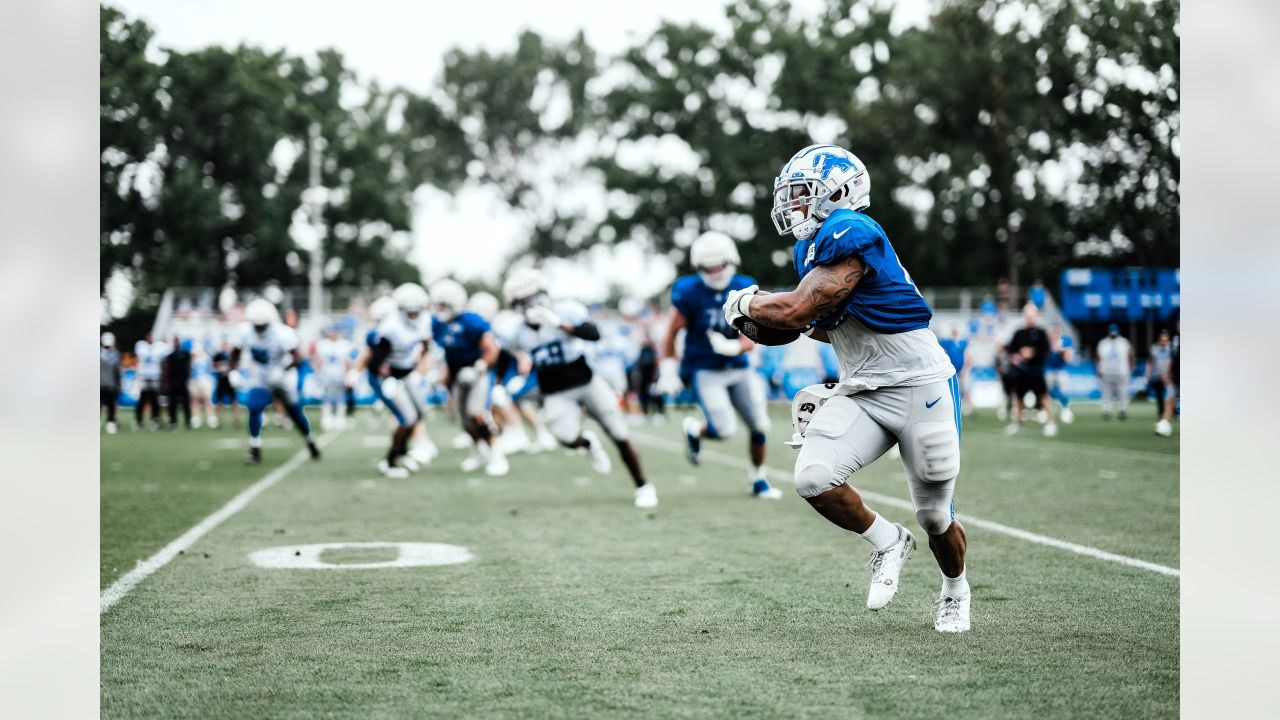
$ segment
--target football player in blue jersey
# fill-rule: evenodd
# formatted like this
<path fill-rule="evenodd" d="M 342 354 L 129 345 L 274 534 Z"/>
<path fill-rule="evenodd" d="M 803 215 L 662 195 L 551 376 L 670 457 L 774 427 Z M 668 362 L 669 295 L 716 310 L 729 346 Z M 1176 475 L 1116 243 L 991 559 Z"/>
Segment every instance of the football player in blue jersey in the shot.
<path fill-rule="evenodd" d="M 783 494 L 767 482 L 765 465 L 766 435 L 770 427 L 763 379 L 750 363 L 749 352 L 755 345 L 726 322 L 722 308 L 728 292 L 755 285 L 754 280 L 736 272 L 740 259 L 734 240 L 721 232 L 707 232 L 697 238 L 690 248 L 690 261 L 697 274 L 678 277 L 671 291 L 672 309 L 667 331 L 662 344 L 657 385 L 660 392 L 675 394 L 688 384 L 703 418 L 687 417 L 684 422 L 688 460 L 698 465 L 702 439 L 722 440 L 733 436 L 736 429 L 735 410 L 749 429 L 749 481 L 754 497 L 779 500 Z M 676 336 L 681 329 L 686 330 L 682 359 L 676 360 Z"/>
<path fill-rule="evenodd" d="M 320 452 L 312 437 L 310 424 L 303 410 L 298 391 L 296 369 L 301 362 L 297 337 L 293 329 L 281 322 L 276 307 L 266 299 L 258 298 L 246 305 L 246 321 L 238 331 L 238 340 L 231 356 L 232 377 L 239 378 L 239 383 L 246 391 L 246 406 L 249 417 L 250 452 L 246 459 L 247 464 L 261 463 L 261 435 L 264 410 L 275 401 L 279 401 L 304 440 L 313 459 L 320 459 Z"/>
<path fill-rule="evenodd" d="M 867 568 L 873 572 L 867 606 L 872 610 L 884 609 L 898 589 L 900 570 L 917 544 L 912 532 L 871 510 L 846 480 L 896 443 L 900 446 L 917 520 L 925 532 L 944 578 L 933 625 L 939 632 L 964 632 L 970 628 L 970 592 L 965 573 L 966 532 L 954 518 L 953 494 L 960 464 L 960 398 L 954 369 L 928 326 L 933 313 L 899 260 L 883 229 L 868 215 L 870 180 L 867 169 L 855 155 L 835 145 L 813 145 L 800 150 L 784 165 L 774 184 L 773 221 L 780 234 L 795 236 L 794 265 L 801 282 L 794 291 L 768 294 L 753 286 L 730 292 L 723 307 L 726 320 L 755 340 L 779 345 L 803 333 L 834 346 L 844 374 L 839 384 L 812 386 L 800 392 L 793 403 L 794 444 L 800 446 L 795 468 L 796 490 L 827 520 L 866 539 L 873 546 Z"/>
<path fill-rule="evenodd" d="M 1051 399 L 1059 402 L 1061 406 L 1060 417 L 1064 424 L 1071 424 L 1073 420 L 1073 412 L 1070 408 L 1070 399 L 1066 392 L 1068 373 L 1067 366 L 1075 362 L 1073 338 L 1064 334 L 1060 323 L 1054 323 L 1051 327 L 1049 334 L 1051 350 L 1045 365 L 1048 388 Z"/>
<path fill-rule="evenodd" d="M 474 444 L 473 454 L 462 463 L 464 472 L 471 472 L 483 466 L 487 475 L 500 476 L 508 474 L 509 465 L 502 450 L 494 445 L 495 429 L 490 415 L 492 380 L 489 370 L 498 360 L 499 347 L 488 322 L 477 313 L 466 311 L 467 294 L 464 288 L 454 280 L 444 278 L 431 288 L 435 311 L 432 321 L 433 340 L 444 350 L 447 377 L 446 384 L 464 429 Z"/>

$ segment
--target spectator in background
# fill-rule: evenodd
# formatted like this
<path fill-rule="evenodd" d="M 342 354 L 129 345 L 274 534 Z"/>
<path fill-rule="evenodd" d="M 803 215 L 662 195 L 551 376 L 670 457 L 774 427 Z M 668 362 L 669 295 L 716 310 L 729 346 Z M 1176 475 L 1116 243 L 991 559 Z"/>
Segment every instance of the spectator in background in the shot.
<path fill-rule="evenodd" d="M 1010 383 L 1013 389 L 1014 411 L 1012 421 L 1006 429 L 1006 434 L 1015 434 L 1020 430 L 1024 412 L 1025 394 L 1030 393 L 1034 394 L 1036 406 L 1045 411 L 1046 421 L 1043 432 L 1046 437 L 1056 437 L 1057 431 L 1045 379 L 1045 366 L 1050 350 L 1048 334 L 1039 326 L 1039 310 L 1030 302 L 1023 307 L 1024 326 L 1016 331 L 1006 348 L 1010 365 Z"/>
<path fill-rule="evenodd" d="M 163 343 L 154 341 L 152 333 L 147 333 L 144 339 L 137 342 L 134 349 L 138 362 L 136 371 L 139 391 L 138 399 L 135 409 L 135 430 L 145 427 L 145 409 L 151 406 L 151 430 L 159 427 L 159 394 L 162 371 L 162 361 L 170 350 Z"/>
<path fill-rule="evenodd" d="M 211 405 L 211 397 L 214 387 L 210 354 L 202 347 L 186 341 L 190 348 L 192 369 L 188 387 L 193 415 L 191 423 L 193 427 L 200 428 L 206 421 L 211 428 L 216 426 L 216 420 Z"/>
<path fill-rule="evenodd" d="M 1013 288 L 1009 281 L 1003 277 L 997 280 L 995 287 L 995 296 L 998 315 L 1002 318 L 1006 317 L 1011 310 L 1013 299 Z"/>
<path fill-rule="evenodd" d="M 962 413 L 966 416 L 970 414 L 970 402 L 968 390 L 968 379 L 967 366 L 969 366 L 969 339 L 961 337 L 959 325 L 952 325 L 946 335 L 939 335 L 939 343 L 949 359 L 955 370 L 961 394 Z"/>
<path fill-rule="evenodd" d="M 101 335 L 100 346 L 100 407 L 105 407 L 107 411 L 106 434 L 115 434 L 117 430 L 117 416 L 118 398 L 121 387 L 121 360 L 120 355 L 115 345 L 115 337 L 111 332 L 106 332 Z"/>
<path fill-rule="evenodd" d="M 212 356 L 213 390 L 212 401 L 215 413 L 210 419 L 209 426 L 215 429 L 220 423 L 224 406 L 229 406 L 238 425 L 238 413 L 236 392 L 229 377 L 232 346 L 229 340 L 224 338 L 219 349 Z"/>
<path fill-rule="evenodd" d="M 1073 413 L 1069 408 L 1070 400 L 1065 391 L 1068 375 L 1067 366 L 1075 361 L 1074 344 L 1070 336 L 1064 334 L 1060 323 L 1055 323 L 1050 330 L 1050 353 L 1046 363 L 1046 379 L 1051 399 L 1059 402 L 1061 406 L 1060 418 L 1065 425 L 1073 422 Z"/>
<path fill-rule="evenodd" d="M 1119 326 L 1113 323 L 1108 327 L 1108 336 L 1100 341 L 1096 350 L 1097 373 L 1102 389 L 1102 407 L 1104 420 L 1109 420 L 1114 408 L 1122 421 L 1127 418 L 1128 385 L 1134 361 L 1134 351 L 1128 340 L 1119 334 Z"/>
<path fill-rule="evenodd" d="M 1146 370 L 1146 378 L 1148 389 L 1154 397 L 1156 404 L 1156 414 L 1158 420 L 1163 417 L 1167 386 L 1166 379 L 1169 375 L 1169 371 L 1172 358 L 1172 347 L 1170 335 L 1167 330 L 1162 330 L 1158 337 L 1157 343 L 1151 347 Z"/>
<path fill-rule="evenodd" d="M 1159 436 L 1168 437 L 1172 435 L 1172 421 L 1179 398 L 1180 388 L 1180 333 L 1173 336 L 1170 345 L 1171 349 L 1169 367 L 1163 379 L 1167 391 L 1163 409 L 1163 415 L 1156 425 L 1155 431 Z M 1180 331 L 1180 320 L 1174 329 Z"/>
<path fill-rule="evenodd" d="M 1032 286 L 1028 289 L 1028 301 L 1035 305 L 1038 310 L 1043 310 L 1046 300 L 1047 291 L 1043 283 L 1040 279 L 1036 279 Z"/>
<path fill-rule="evenodd" d="M 171 351 L 165 360 L 165 373 L 168 401 L 168 409 L 170 429 L 177 429 L 177 412 L 180 405 L 183 412 L 184 426 L 191 429 L 191 401 L 189 386 L 192 374 L 192 341 L 188 339 L 184 340 L 174 337 Z"/>

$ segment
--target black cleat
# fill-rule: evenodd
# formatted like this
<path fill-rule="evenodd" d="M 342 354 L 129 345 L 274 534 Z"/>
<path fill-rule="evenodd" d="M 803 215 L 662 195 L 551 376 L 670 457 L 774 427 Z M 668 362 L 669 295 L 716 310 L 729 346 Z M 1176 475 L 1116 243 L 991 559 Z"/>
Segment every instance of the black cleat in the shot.
<path fill-rule="evenodd" d="M 321 456 L 320 450 L 313 440 L 307 440 L 307 447 L 312 460 L 319 460 Z"/>
<path fill-rule="evenodd" d="M 246 465 L 261 464 L 261 450 L 257 447 L 251 447 L 248 456 L 247 455 L 244 461 Z"/>

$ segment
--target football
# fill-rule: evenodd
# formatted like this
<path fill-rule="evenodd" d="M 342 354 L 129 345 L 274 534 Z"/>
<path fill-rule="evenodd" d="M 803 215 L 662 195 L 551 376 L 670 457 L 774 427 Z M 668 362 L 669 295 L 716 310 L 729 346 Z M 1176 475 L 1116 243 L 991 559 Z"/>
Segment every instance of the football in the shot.
<path fill-rule="evenodd" d="M 740 316 L 733 321 L 734 327 L 740 332 L 756 343 L 768 346 L 779 346 L 788 344 L 796 340 L 801 334 L 801 330 L 775 328 L 761 324 L 756 320 L 746 316 Z"/>

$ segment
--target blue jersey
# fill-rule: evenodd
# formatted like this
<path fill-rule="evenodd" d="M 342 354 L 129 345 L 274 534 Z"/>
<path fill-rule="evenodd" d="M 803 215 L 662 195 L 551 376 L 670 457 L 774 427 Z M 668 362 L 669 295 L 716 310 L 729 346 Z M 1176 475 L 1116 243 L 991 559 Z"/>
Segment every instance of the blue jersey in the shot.
<path fill-rule="evenodd" d="M 444 350 L 446 362 L 451 375 L 456 375 L 457 370 L 473 364 L 481 358 L 481 338 L 490 331 L 490 324 L 476 313 L 465 312 L 449 321 L 443 321 L 438 318 L 432 318 L 432 330 L 434 339 Z"/>
<path fill-rule="evenodd" d="M 671 300 L 673 305 L 685 319 L 686 333 L 680 375 L 687 376 L 698 370 L 713 370 L 748 367 L 750 361 L 746 355 L 728 357 L 715 352 L 707 336 L 708 331 L 714 331 L 730 338 L 737 338 L 740 334 L 724 320 L 723 305 L 729 291 L 740 289 L 756 284 L 752 278 L 737 273 L 724 290 L 716 291 L 707 286 L 697 274 L 678 278 L 672 287 Z"/>
<path fill-rule="evenodd" d="M 939 343 L 957 373 L 962 372 L 965 362 L 965 354 L 969 341 L 965 339 L 940 338 Z"/>
<path fill-rule="evenodd" d="M 1045 367 L 1048 370 L 1059 370 L 1066 367 L 1065 353 L 1063 351 L 1074 347 L 1072 339 L 1068 336 L 1063 335 L 1061 339 L 1061 349 L 1057 350 L 1051 351 L 1046 360 Z"/>
<path fill-rule="evenodd" d="M 865 264 L 866 270 L 842 308 L 819 319 L 818 326 L 828 330 L 834 328 L 847 316 L 853 317 L 868 329 L 881 334 L 893 334 L 928 328 L 933 313 L 901 263 L 881 226 L 867 215 L 843 208 L 832 212 L 811 240 L 797 242 L 794 249 L 794 265 L 801 280 L 816 266 L 833 264 L 854 255 Z"/>

